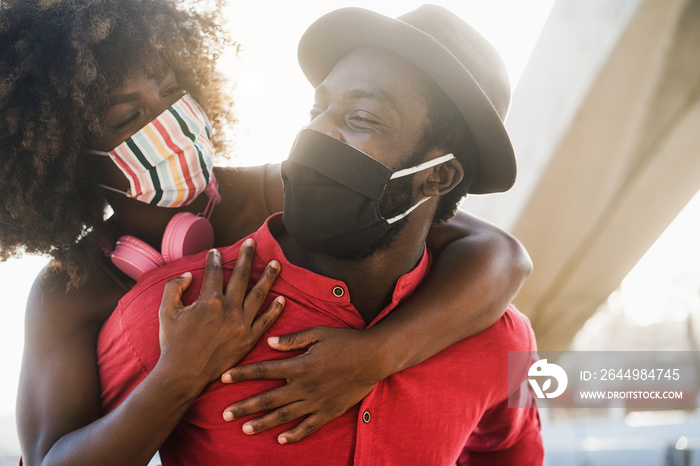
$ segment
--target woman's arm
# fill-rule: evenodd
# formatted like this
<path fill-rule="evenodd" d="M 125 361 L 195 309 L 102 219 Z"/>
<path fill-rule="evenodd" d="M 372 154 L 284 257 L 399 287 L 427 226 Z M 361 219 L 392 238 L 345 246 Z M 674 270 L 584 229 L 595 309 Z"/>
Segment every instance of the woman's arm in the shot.
<path fill-rule="evenodd" d="M 231 360 L 241 360 L 279 315 L 284 302 L 276 300 L 259 318 L 255 316 L 279 270 L 279 263 L 271 263 L 250 294 L 245 291 L 255 245 L 242 248 L 232 279 L 224 290 L 220 256 L 215 250 L 208 254 L 204 281 L 198 301 L 189 306 L 183 306 L 179 298 L 191 282 L 191 274 L 167 282 L 159 316 L 161 355 L 155 368 L 114 411 L 101 418 L 100 393 L 95 353 L 96 341 L 104 317 L 91 311 L 91 305 L 103 306 L 103 302 L 113 302 L 116 294 L 93 293 L 94 299 L 75 293 L 66 293 L 61 280 L 54 277 L 40 277 L 32 290 L 27 310 L 25 350 L 18 400 L 18 423 L 25 465 L 44 465 L 147 464 L 202 389 L 230 365 Z"/>
<path fill-rule="evenodd" d="M 388 351 L 390 368 L 400 370 L 417 364 L 455 343 L 486 329 L 498 320 L 532 271 L 532 263 L 523 246 L 512 236 L 496 227 L 460 211 L 456 217 L 444 225 L 432 228 L 427 239 L 428 246 L 435 255 L 435 261 L 425 281 L 408 301 L 401 306 L 401 311 L 396 318 L 387 322 L 377 331 L 379 340 L 386 338 L 394 346 L 392 335 L 423 340 L 418 348 L 405 344 Z M 426 339 L 426 335 L 435 336 Z"/>
<path fill-rule="evenodd" d="M 525 250 L 515 238 L 491 225 L 465 214 L 461 214 L 444 226 L 434 228 L 429 237 L 429 245 L 437 257 L 426 280 L 413 296 L 377 325 L 365 331 L 320 327 L 270 340 L 269 345 L 283 351 L 308 348 L 306 353 L 286 360 L 264 362 L 234 368 L 222 375 L 222 381 L 230 383 L 254 378 L 287 379 L 286 385 L 232 405 L 225 410 L 224 418 L 229 420 L 271 409 L 270 413 L 247 422 L 243 429 L 248 433 L 257 433 L 308 414 L 299 425 L 277 437 L 281 444 L 298 441 L 340 415 L 363 398 L 381 379 L 433 356 L 448 346 L 483 330 L 498 320 L 533 268 Z"/>

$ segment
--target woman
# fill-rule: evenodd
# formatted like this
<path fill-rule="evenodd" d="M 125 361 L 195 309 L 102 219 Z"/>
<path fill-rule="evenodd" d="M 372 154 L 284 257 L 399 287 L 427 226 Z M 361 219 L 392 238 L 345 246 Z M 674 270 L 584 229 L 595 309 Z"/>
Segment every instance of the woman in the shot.
<path fill-rule="evenodd" d="M 123 404 L 143 407 L 123 416 L 117 411 L 101 418 L 94 345 L 101 326 L 132 282 L 113 267 L 103 254 L 122 235 L 132 235 L 159 250 L 166 226 L 176 212 L 204 212 L 208 200 L 206 193 L 177 206 L 152 205 L 124 195 L 134 186 L 112 159 L 94 153 L 111 152 L 180 101 L 185 91 L 198 103 L 216 128 L 231 122 L 230 102 L 222 91 L 225 79 L 215 70 L 215 58 L 226 42 L 216 22 L 217 14 L 180 11 L 168 0 L 15 0 L 3 2 L 0 12 L 0 170 L 3 207 L 0 211 L 0 249 L 3 259 L 22 251 L 51 254 L 55 259 L 35 281 L 27 308 L 25 349 L 18 401 L 18 420 L 24 460 L 28 464 L 132 464 L 148 461 L 178 421 L 183 406 L 165 403 L 157 394 L 167 392 L 167 377 L 178 377 L 178 368 L 201 368 L 201 386 L 217 378 L 255 342 L 249 339 L 240 343 L 214 325 L 198 338 L 185 338 L 203 327 L 194 312 L 161 324 L 161 360 L 165 360 L 162 378 L 132 393 Z M 309 402 L 306 414 L 315 413 L 320 424 L 326 423 L 359 401 L 379 379 L 427 359 L 454 342 L 478 332 L 496 321 L 531 269 L 529 260 L 515 239 L 472 218 L 463 216 L 431 232 L 430 247 L 438 257 L 423 288 L 371 333 L 334 329 L 311 329 L 311 350 L 298 358 L 299 376 L 289 381 Z M 211 215 L 217 245 L 231 244 L 255 230 L 271 212 L 282 210 L 281 186 L 276 166 L 244 169 L 219 168 L 214 170 L 222 200 Z M 222 284 L 213 279 L 207 290 L 237 301 L 247 311 L 241 325 L 258 337 L 265 327 L 252 319 L 257 302 L 241 295 L 242 283 L 232 281 L 222 293 Z M 391 348 L 381 355 L 367 354 L 366 339 L 392 340 Z M 355 357 L 336 362 L 333 349 L 344 345 L 356 348 Z M 274 262 L 257 287 L 263 296 L 277 272 Z M 299 441 L 306 434 L 295 429 L 284 434 L 287 442 Z M 211 303 L 197 302 L 192 309 L 211 313 Z M 282 306 L 280 302 L 266 311 L 272 321 Z M 209 253 L 210 265 L 216 277 L 216 253 Z M 359 374 L 349 382 L 333 374 Z M 213 143 L 222 149 L 220 131 L 213 136 Z M 157 423 L 149 413 L 164 413 Z M 107 205 L 114 213 L 105 220 Z M 290 349 L 292 345 L 279 344 L 278 349 Z M 178 286 L 187 286 L 186 276 Z"/>

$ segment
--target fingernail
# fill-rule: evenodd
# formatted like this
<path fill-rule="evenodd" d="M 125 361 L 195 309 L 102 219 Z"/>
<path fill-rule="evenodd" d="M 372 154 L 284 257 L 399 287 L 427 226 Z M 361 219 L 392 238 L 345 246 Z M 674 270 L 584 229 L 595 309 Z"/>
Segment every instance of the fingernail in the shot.
<path fill-rule="evenodd" d="M 234 416 L 232 412 L 228 411 L 226 411 L 223 413 L 223 417 L 225 421 L 232 421 L 234 420 Z"/>
<path fill-rule="evenodd" d="M 188 271 L 184 273 L 183 273 L 180 278 L 186 278 L 190 276 L 191 274 L 192 273 Z"/>
<path fill-rule="evenodd" d="M 278 437 L 278 443 L 281 444 L 286 444 L 287 442 L 287 438 L 285 437 Z"/>
<path fill-rule="evenodd" d="M 229 383 L 233 382 L 233 379 L 231 375 L 227 373 L 226 373 L 224 374 L 223 374 L 221 379 L 223 383 Z"/>
<path fill-rule="evenodd" d="M 248 247 L 252 247 L 254 244 L 254 243 L 253 239 L 249 238 L 244 242 L 244 246 Z"/>
<path fill-rule="evenodd" d="M 273 336 L 274 337 L 270 337 L 267 339 L 269 347 L 270 346 L 275 346 L 279 344 L 279 337 Z"/>
<path fill-rule="evenodd" d="M 220 264 L 221 260 L 218 250 L 214 249 L 210 249 L 209 252 L 211 256 L 211 261 L 216 265 Z"/>
<path fill-rule="evenodd" d="M 242 429 L 245 434 L 252 434 L 254 430 L 253 426 L 250 424 L 247 423 L 243 425 Z"/>
<path fill-rule="evenodd" d="M 278 296 L 276 299 L 276 300 L 280 305 L 284 305 L 285 303 L 285 298 L 282 296 Z"/>
<path fill-rule="evenodd" d="M 279 270 L 280 268 L 280 264 L 278 261 L 274 260 L 273 260 L 269 263 L 269 267 L 274 268 L 272 269 Z"/>

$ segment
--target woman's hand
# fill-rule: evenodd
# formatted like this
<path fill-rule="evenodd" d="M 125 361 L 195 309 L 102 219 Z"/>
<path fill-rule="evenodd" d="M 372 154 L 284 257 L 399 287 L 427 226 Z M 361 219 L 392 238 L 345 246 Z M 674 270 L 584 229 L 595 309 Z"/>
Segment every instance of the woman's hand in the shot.
<path fill-rule="evenodd" d="M 327 423 L 340 416 L 348 409 L 362 400 L 386 374 L 382 366 L 381 354 L 371 344 L 370 331 L 346 329 L 319 326 L 305 331 L 269 338 L 267 343 L 274 349 L 284 351 L 307 349 L 305 353 L 288 359 L 260 362 L 234 368 L 224 373 L 220 379 L 226 384 L 252 379 L 286 379 L 287 383 L 283 386 L 257 395 L 229 406 L 224 412 L 224 417 L 227 421 L 263 411 L 273 410 L 266 414 L 243 424 L 243 431 L 248 434 L 255 434 L 304 416 L 308 416 L 296 427 L 279 435 L 278 442 L 282 444 L 296 442 L 313 433 Z"/>
<path fill-rule="evenodd" d="M 270 328 L 279 315 L 284 305 L 284 297 L 277 297 L 260 316 L 256 316 L 280 270 L 279 262 L 271 261 L 254 287 L 246 294 L 255 247 L 254 241 L 250 238 L 242 246 L 230 280 L 224 291 L 221 257 L 218 251 L 213 249 L 208 252 L 203 280 L 199 298 L 189 306 L 184 306 L 180 298 L 192 281 L 192 276 L 189 272 L 176 279 L 169 280 L 166 284 L 159 312 L 161 356 L 157 364 L 164 370 L 173 371 L 179 375 L 197 380 L 204 384 L 218 379 L 221 373 L 239 362 L 255 345 L 264 332 Z"/>
<path fill-rule="evenodd" d="M 25 464 L 68 464 L 73 465 L 146 464 L 171 433 L 203 388 L 246 355 L 281 312 L 284 302 L 275 300 L 260 316 L 256 317 L 281 266 L 273 260 L 250 291 L 247 290 L 255 244 L 251 242 L 242 247 L 230 280 L 224 290 L 221 258 L 218 252 L 210 251 L 207 257 L 200 298 L 189 306 L 184 306 L 180 297 L 193 280 L 189 274 L 167 282 L 159 311 L 161 355 L 155 369 L 136 385 L 118 406 L 106 414 L 101 412 L 99 378 L 96 363 L 96 341 L 100 325 L 93 323 L 95 317 L 79 310 L 87 302 L 80 293 L 75 298 L 58 291 L 66 289 L 43 277 L 33 289 L 28 306 L 29 316 L 20 402 L 19 421 Z M 106 297 L 91 289 L 97 303 Z M 96 282 L 95 290 L 105 290 L 100 282 Z M 52 383 L 37 384 L 36 380 L 47 380 Z"/>

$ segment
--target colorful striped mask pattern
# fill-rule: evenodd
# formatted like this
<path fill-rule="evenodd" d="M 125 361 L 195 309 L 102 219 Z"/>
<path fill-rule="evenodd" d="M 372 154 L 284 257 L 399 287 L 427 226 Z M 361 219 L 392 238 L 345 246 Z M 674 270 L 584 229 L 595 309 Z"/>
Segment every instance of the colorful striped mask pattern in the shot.
<path fill-rule="evenodd" d="M 130 190 L 126 193 L 104 185 L 104 188 L 122 193 L 131 198 L 147 203 L 164 207 L 178 207 L 190 204 L 204 191 L 208 184 L 212 173 L 214 148 L 211 142 L 212 129 L 208 119 L 200 107 L 188 93 L 152 121 L 110 152 L 89 151 L 99 155 L 108 155 L 114 161 L 130 182 Z"/>

